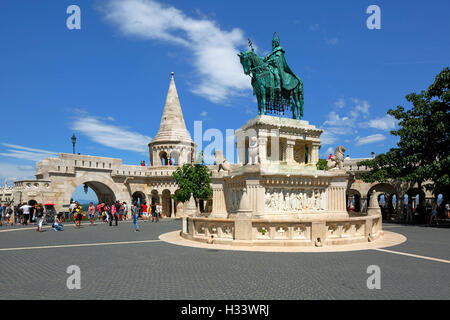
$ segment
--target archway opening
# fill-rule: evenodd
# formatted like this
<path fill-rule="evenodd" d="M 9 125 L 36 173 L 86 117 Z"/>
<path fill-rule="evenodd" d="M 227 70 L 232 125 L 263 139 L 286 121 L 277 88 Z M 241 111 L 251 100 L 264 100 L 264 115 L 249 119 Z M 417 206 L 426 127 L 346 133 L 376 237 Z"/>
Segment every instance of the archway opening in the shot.
<path fill-rule="evenodd" d="M 397 213 L 394 209 L 393 203 L 393 199 L 394 195 L 396 200 L 396 192 L 393 186 L 387 183 L 382 183 L 372 186 L 369 191 L 367 197 L 369 204 L 374 190 L 377 197 L 378 202 L 382 215 L 382 220 L 390 220 L 395 217 Z"/>
<path fill-rule="evenodd" d="M 117 200 L 115 195 L 111 188 L 104 184 L 100 182 L 94 181 L 90 181 L 82 184 L 77 187 L 74 191 L 71 196 L 70 203 L 77 201 L 81 205 L 84 212 L 87 212 L 90 202 L 92 202 L 96 208 L 99 203 L 104 203 L 108 205 L 112 204 Z"/>
<path fill-rule="evenodd" d="M 361 197 L 360 193 L 357 190 L 351 189 L 347 191 L 347 211 L 354 212 L 361 212 Z"/>
<path fill-rule="evenodd" d="M 167 152 L 163 151 L 162 150 L 159 154 L 160 161 L 162 166 L 167 166 L 169 162 L 169 161 L 168 157 Z"/>
<path fill-rule="evenodd" d="M 151 204 L 160 204 L 160 198 L 157 190 L 152 190 L 151 193 Z"/>
<path fill-rule="evenodd" d="M 137 191 L 133 193 L 132 198 L 133 202 L 137 202 L 135 203 L 139 206 L 138 207 L 144 204 L 146 204 L 146 198 L 144 193 L 140 191 Z"/>

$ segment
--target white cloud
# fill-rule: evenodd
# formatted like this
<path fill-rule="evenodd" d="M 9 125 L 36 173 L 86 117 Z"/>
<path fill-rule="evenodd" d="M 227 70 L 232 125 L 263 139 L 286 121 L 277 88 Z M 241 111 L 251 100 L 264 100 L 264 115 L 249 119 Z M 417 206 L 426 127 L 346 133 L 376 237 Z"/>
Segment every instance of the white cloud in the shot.
<path fill-rule="evenodd" d="M 386 115 L 385 117 L 381 118 L 374 119 L 364 123 L 363 125 L 366 126 L 377 129 L 381 130 L 386 131 L 394 130 L 396 126 L 397 122 L 397 121 L 394 117 L 390 115 Z"/>
<path fill-rule="evenodd" d="M 345 116 L 341 118 L 336 112 L 333 111 L 328 114 L 328 120 L 325 121 L 323 125 L 334 126 L 349 126 L 353 125 L 353 123 L 354 119 L 350 119 L 349 117 L 345 117 Z"/>
<path fill-rule="evenodd" d="M 34 178 L 35 173 L 35 169 L 34 166 L 28 165 L 19 165 L 8 163 L 0 163 L 0 179 L 9 181 L 8 185 L 9 185 L 12 180 L 27 178 L 26 179 Z"/>
<path fill-rule="evenodd" d="M 360 138 L 362 137 L 358 137 L 355 139 L 357 147 L 358 146 L 368 144 L 385 140 L 386 138 L 387 137 L 381 134 L 373 134 L 375 135 L 370 135 L 366 137 Z"/>
<path fill-rule="evenodd" d="M 194 93 L 204 97 L 215 103 L 224 102 L 228 97 L 241 95 L 251 90 L 249 78 L 244 75 L 237 55 L 238 51 L 237 47 L 244 47 L 248 44 L 241 29 L 235 28 L 230 31 L 222 30 L 215 21 L 205 18 L 197 19 L 190 17 L 175 7 L 164 5 L 152 0 L 110 0 L 102 9 L 107 20 L 116 25 L 126 35 L 139 37 L 144 39 L 165 41 L 174 45 L 185 47 L 190 50 L 194 58 L 193 64 L 198 75 L 198 81 L 195 85 Z"/>
<path fill-rule="evenodd" d="M 147 154 L 148 150 L 148 144 L 151 140 L 151 137 L 145 136 L 141 134 L 124 129 L 123 126 L 117 126 L 105 123 L 93 116 L 84 116 L 76 119 L 72 125 L 72 129 L 87 136 L 95 142 L 108 147 L 116 149 L 132 151 L 144 154 Z"/>
<path fill-rule="evenodd" d="M 339 39 L 337 38 L 329 38 L 331 39 L 327 39 L 326 42 L 329 45 L 333 45 L 333 46 L 338 44 L 339 43 Z"/>
<path fill-rule="evenodd" d="M 0 156 L 11 157 L 24 160 L 35 161 L 39 161 L 45 158 L 53 157 L 57 157 L 57 153 L 55 152 L 40 149 L 36 149 L 7 143 L 3 143 L 1 144 L 9 148 L 6 152 L 0 153 Z"/>
<path fill-rule="evenodd" d="M 205 111 L 204 111 L 200 113 L 201 118 L 202 117 L 206 117 L 208 113 Z"/>
<path fill-rule="evenodd" d="M 367 101 L 363 100 L 361 100 L 354 98 L 349 99 L 355 104 L 353 111 L 350 113 L 356 117 L 360 116 L 367 117 L 369 113 L 370 105 Z"/>
<path fill-rule="evenodd" d="M 342 98 L 341 98 L 333 104 L 336 104 L 334 105 L 341 109 L 345 107 L 346 105 L 346 103 L 344 99 Z"/>
<path fill-rule="evenodd" d="M 312 24 L 314 25 L 310 25 L 309 28 L 310 31 L 318 31 L 319 29 L 319 24 Z"/>
<path fill-rule="evenodd" d="M 354 98 L 349 98 L 353 105 L 354 106 L 346 108 L 348 114 L 340 116 L 337 112 L 331 111 L 328 115 L 327 120 L 324 121 L 321 128 L 324 132 L 321 136 L 321 141 L 323 145 L 335 144 L 341 135 L 354 135 L 358 131 L 352 131 L 360 122 L 361 118 L 367 118 L 370 113 L 370 105 L 367 101 Z M 347 101 L 343 98 L 341 98 L 334 103 L 334 105 L 341 109 L 347 106 Z"/>

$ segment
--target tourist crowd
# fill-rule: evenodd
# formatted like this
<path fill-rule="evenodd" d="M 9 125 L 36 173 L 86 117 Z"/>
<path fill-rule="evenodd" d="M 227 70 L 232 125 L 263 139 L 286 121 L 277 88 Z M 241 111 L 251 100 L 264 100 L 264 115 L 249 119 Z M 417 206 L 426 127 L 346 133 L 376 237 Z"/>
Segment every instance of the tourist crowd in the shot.
<path fill-rule="evenodd" d="M 135 227 L 135 231 L 139 231 L 138 220 L 149 221 L 152 216 L 151 222 L 158 222 L 161 217 L 162 210 L 162 206 L 158 204 L 153 204 L 149 206 L 145 203 L 139 204 L 135 201 L 130 206 L 125 202 L 117 201 L 109 204 L 103 203 L 99 203 L 96 207 L 91 201 L 85 213 L 82 206 L 76 201 L 70 204 L 69 209 L 70 220 L 73 219 L 75 228 L 81 228 L 81 224 L 82 220 L 89 220 L 91 227 L 96 219 L 109 224 L 109 226 L 117 226 L 119 221 L 124 221 L 132 218 Z M 0 206 L 0 227 L 3 226 L 2 220 L 6 221 L 6 226 L 35 224 L 37 225 L 37 231 L 42 232 L 42 226 L 46 217 L 52 224 L 52 228 L 56 231 L 62 231 L 63 227 L 64 217 L 62 213 L 56 214 L 52 205 L 44 205 L 37 203 L 33 205 L 26 203 L 21 204 L 13 207 L 10 203 Z"/>

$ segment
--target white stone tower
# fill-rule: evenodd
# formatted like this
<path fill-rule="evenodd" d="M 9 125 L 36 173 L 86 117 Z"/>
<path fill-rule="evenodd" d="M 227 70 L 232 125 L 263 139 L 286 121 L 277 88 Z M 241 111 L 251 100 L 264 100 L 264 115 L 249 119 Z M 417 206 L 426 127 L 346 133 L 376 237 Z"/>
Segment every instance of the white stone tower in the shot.
<path fill-rule="evenodd" d="M 182 165 L 186 163 L 192 163 L 195 156 L 195 144 L 191 138 L 190 133 L 187 131 L 174 79 L 174 73 L 172 72 L 171 79 L 165 104 L 162 116 L 159 130 L 154 139 L 149 144 L 150 162 L 151 166 Z"/>

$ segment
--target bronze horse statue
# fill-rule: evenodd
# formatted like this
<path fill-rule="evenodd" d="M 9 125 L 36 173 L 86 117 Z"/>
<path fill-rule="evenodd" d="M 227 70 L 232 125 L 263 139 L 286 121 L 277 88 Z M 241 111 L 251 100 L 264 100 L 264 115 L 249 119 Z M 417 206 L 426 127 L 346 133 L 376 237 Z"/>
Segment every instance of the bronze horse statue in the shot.
<path fill-rule="evenodd" d="M 282 113 L 285 107 L 289 106 L 292 111 L 292 118 L 298 120 L 303 117 L 303 106 L 304 102 L 303 89 L 303 82 L 288 69 L 292 73 L 283 73 L 284 79 L 288 79 L 291 89 L 287 90 L 285 86 L 277 84 L 277 80 L 280 81 L 276 74 L 267 61 L 256 54 L 253 49 L 238 54 L 245 74 L 251 76 L 254 95 L 256 96 L 258 105 L 258 114 L 267 114 L 268 110 Z"/>

